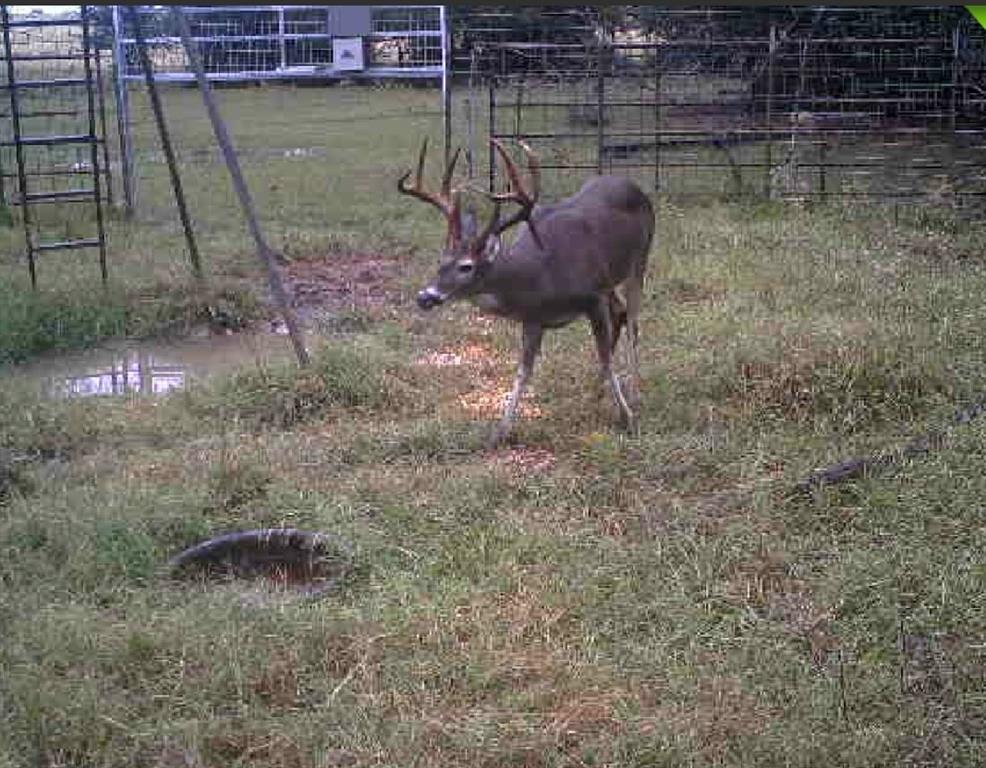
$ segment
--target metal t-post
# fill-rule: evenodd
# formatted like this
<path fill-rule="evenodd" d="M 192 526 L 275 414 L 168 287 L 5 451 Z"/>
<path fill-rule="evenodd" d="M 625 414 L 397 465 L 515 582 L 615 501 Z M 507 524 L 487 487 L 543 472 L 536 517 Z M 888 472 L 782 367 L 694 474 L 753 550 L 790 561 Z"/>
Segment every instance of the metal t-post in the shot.
<path fill-rule="evenodd" d="M 958 94 L 960 83 L 961 57 L 960 58 L 961 46 L 961 28 L 957 23 L 952 32 L 952 79 L 950 93 L 950 130 L 954 133 L 957 126 Z"/>
<path fill-rule="evenodd" d="M 200 282 L 204 277 L 199 253 L 186 203 L 177 163 L 164 115 L 163 108 L 155 80 L 137 7 L 131 5 L 128 9 L 133 26 L 136 44 L 163 150 L 170 174 L 175 199 L 182 225 L 193 273 Z"/>
<path fill-rule="evenodd" d="M 772 152 L 773 146 L 773 100 L 775 65 L 775 56 L 777 45 L 777 34 L 776 25 L 771 24 L 769 35 L 766 105 L 766 125 L 764 197 L 769 200 L 772 196 L 773 156 Z"/>
<path fill-rule="evenodd" d="M 476 65 L 476 52 L 473 48 L 470 52 L 470 71 L 465 105 L 466 113 L 467 147 L 466 151 L 467 169 L 468 177 L 471 182 L 474 178 L 475 147 L 474 112 L 474 92 Z"/>
<path fill-rule="evenodd" d="M 604 53 L 603 49 L 604 43 L 597 41 L 596 58 L 597 69 L 596 92 L 596 119 L 597 123 L 596 150 L 597 155 L 596 162 L 598 174 L 602 174 L 605 154 L 605 92 Z"/>
<path fill-rule="evenodd" d="M 447 168 L 450 159 L 451 151 L 452 118 L 451 79 L 452 58 L 451 53 L 451 33 L 449 21 L 449 6 L 441 5 L 440 10 L 441 44 L 441 56 L 442 72 L 441 81 L 444 151 L 444 163 Z"/>
<path fill-rule="evenodd" d="M 258 257 L 266 269 L 271 293 L 285 321 L 300 366 L 307 367 L 310 363 L 310 358 L 304 344 L 300 328 L 290 307 L 287 295 L 272 253 L 262 234 L 254 205 L 243 175 L 230 137 L 217 106 L 200 58 L 191 38 L 190 28 L 180 6 L 174 6 L 171 11 L 176 22 L 186 55 L 195 73 L 215 134 L 256 246 Z"/>
<path fill-rule="evenodd" d="M 496 75 L 494 74 L 489 77 L 488 90 L 488 139 L 496 138 L 496 122 L 495 118 L 496 110 Z M 494 148 L 492 142 L 488 142 L 488 188 L 490 193 L 495 193 L 495 186 L 496 170 Z"/>

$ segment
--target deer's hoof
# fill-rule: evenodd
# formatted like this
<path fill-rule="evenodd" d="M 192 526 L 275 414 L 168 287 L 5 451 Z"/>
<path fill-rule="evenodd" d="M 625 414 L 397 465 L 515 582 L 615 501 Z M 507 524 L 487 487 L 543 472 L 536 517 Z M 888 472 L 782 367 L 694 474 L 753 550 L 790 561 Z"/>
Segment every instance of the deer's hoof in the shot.
<path fill-rule="evenodd" d="M 631 435 L 636 435 L 639 431 L 639 421 L 633 412 L 628 410 L 619 409 L 619 421 L 621 428 Z"/>

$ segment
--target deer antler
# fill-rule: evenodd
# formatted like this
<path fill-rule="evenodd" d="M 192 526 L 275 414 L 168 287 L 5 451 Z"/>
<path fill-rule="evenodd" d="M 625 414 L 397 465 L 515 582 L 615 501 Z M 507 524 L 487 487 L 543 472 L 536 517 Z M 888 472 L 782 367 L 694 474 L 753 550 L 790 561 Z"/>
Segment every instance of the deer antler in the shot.
<path fill-rule="evenodd" d="M 503 160 L 510 181 L 511 191 L 506 193 L 492 194 L 484 192 L 486 196 L 494 202 L 494 211 L 490 221 L 478 240 L 480 242 L 493 235 L 498 235 L 512 226 L 522 221 L 527 221 L 538 247 L 543 247 L 541 240 L 533 224 L 531 216 L 540 194 L 540 164 L 537 156 L 527 143 L 517 140 L 527 159 L 531 184 L 530 188 L 526 187 L 515 164 L 499 140 L 492 138 L 490 143 Z M 511 216 L 501 221 L 499 217 L 500 205 L 505 202 L 514 202 L 520 205 L 520 209 Z"/>
<path fill-rule="evenodd" d="M 452 178 L 461 148 L 457 148 L 443 175 L 441 189 L 438 193 L 425 191 L 423 184 L 423 174 L 427 145 L 427 136 L 423 141 L 418 160 L 414 185 L 410 187 L 406 183 L 411 174 L 409 169 L 398 181 L 398 188 L 401 193 L 411 196 L 435 206 L 441 211 L 448 221 L 448 239 L 451 244 L 458 244 L 461 240 L 461 222 L 459 212 L 459 191 L 451 187 Z"/>

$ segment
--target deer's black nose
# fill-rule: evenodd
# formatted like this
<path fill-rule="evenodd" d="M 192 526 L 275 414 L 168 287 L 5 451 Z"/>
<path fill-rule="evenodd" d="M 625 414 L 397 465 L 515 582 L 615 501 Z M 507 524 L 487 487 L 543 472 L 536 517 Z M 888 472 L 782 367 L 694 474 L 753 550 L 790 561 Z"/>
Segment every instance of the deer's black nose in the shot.
<path fill-rule="evenodd" d="M 417 299 L 417 303 L 420 309 L 425 310 L 429 310 L 444 303 L 444 297 L 432 288 L 428 288 L 419 292 Z"/>

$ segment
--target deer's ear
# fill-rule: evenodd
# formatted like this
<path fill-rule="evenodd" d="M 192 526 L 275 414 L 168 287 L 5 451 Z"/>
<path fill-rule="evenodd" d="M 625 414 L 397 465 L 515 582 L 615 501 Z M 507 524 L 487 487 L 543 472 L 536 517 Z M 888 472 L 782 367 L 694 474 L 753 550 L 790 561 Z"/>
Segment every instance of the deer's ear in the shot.
<path fill-rule="evenodd" d="M 485 262 L 490 263 L 494 261 L 501 253 L 503 246 L 503 242 L 501 236 L 497 235 L 491 235 L 483 245 L 482 252 L 482 258 Z"/>

